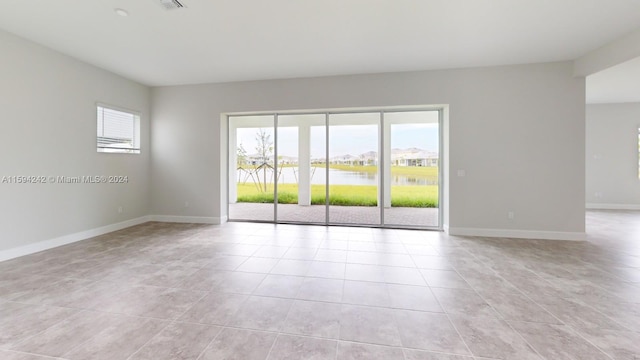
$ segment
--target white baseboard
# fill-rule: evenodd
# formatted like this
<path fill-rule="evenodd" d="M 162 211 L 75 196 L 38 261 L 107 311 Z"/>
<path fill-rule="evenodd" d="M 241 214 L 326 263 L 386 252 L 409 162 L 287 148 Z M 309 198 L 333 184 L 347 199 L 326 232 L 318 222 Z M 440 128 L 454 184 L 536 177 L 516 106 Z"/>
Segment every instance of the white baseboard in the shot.
<path fill-rule="evenodd" d="M 582 232 L 565 232 L 543 231 L 521 230 L 494 229 L 472 228 L 461 228 L 451 227 L 447 230 L 450 235 L 468 236 L 494 237 L 503 238 L 537 239 L 552 240 L 558 240 L 581 241 L 586 240 L 586 233 Z"/>
<path fill-rule="evenodd" d="M 85 240 L 90 238 L 144 223 L 150 221 L 149 216 L 145 216 L 129 220 L 114 224 L 104 226 L 59 237 L 52 239 L 42 241 L 35 243 L 14 248 L 0 251 L 0 261 L 3 261 L 35 253 L 57 247 L 80 241 Z"/>
<path fill-rule="evenodd" d="M 0 251 L 0 262 L 11 259 L 35 253 L 57 247 L 84 240 L 112 232 L 151 221 L 164 222 L 187 223 L 212 224 L 221 224 L 227 222 L 227 216 L 219 217 L 191 217 L 179 216 L 157 215 L 149 215 L 101 227 L 42 241 L 36 243 Z"/>
<path fill-rule="evenodd" d="M 640 210 L 640 204 L 614 204 L 592 203 L 587 203 L 586 205 L 586 209 L 601 210 Z"/>
<path fill-rule="evenodd" d="M 206 217 L 184 216 L 160 215 L 150 215 L 149 217 L 150 221 L 164 222 L 183 223 L 211 224 L 221 224 L 227 221 L 227 216 L 219 217 Z"/>

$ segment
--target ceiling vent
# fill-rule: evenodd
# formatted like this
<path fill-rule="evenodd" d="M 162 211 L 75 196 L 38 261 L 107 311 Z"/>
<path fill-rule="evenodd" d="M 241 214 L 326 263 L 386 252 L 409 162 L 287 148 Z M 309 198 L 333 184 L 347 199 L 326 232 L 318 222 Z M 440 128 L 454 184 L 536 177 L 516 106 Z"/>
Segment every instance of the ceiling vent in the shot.
<path fill-rule="evenodd" d="M 174 10 L 178 9 L 183 8 L 185 7 L 182 2 L 181 2 L 177 0 L 155 0 L 166 10 Z"/>

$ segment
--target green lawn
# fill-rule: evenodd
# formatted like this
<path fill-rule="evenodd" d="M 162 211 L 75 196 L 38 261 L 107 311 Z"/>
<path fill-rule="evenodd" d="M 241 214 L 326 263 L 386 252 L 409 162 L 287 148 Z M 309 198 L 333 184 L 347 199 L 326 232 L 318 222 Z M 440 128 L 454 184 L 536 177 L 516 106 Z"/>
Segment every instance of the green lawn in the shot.
<path fill-rule="evenodd" d="M 432 185 L 428 186 L 392 186 L 391 193 L 391 198 L 392 207 L 438 207 L 438 185 Z M 377 206 L 377 187 L 372 185 L 331 185 L 330 189 L 329 204 L 343 206 Z M 237 202 L 273 203 L 273 184 L 267 184 L 267 192 L 261 192 L 255 184 L 248 182 L 244 184 L 237 184 L 238 194 Z M 411 167 L 391 166 L 391 175 L 401 175 L 425 179 L 437 184 L 438 178 L 438 167 Z M 283 204 L 296 204 L 298 200 L 297 195 L 297 184 L 278 184 L 279 202 Z M 377 173 L 378 166 L 354 166 L 330 164 L 330 169 L 367 173 Z M 325 204 L 325 185 L 311 185 L 312 204 L 316 205 Z M 313 164 L 317 167 L 324 167 L 324 164 Z"/>
<path fill-rule="evenodd" d="M 438 186 L 391 186 L 391 207 L 438 207 Z M 331 185 L 330 190 L 329 201 L 330 205 L 347 206 L 377 206 L 377 187 L 373 185 Z M 273 203 L 274 199 L 273 190 L 273 184 L 268 184 L 268 192 L 263 193 L 252 183 L 237 184 L 238 195 L 237 202 L 268 203 Z M 288 204 L 296 204 L 298 200 L 297 192 L 298 192 L 297 184 L 278 184 L 278 190 L 279 198 L 277 203 Z M 311 185 L 311 202 L 315 205 L 325 205 L 325 185 Z"/>

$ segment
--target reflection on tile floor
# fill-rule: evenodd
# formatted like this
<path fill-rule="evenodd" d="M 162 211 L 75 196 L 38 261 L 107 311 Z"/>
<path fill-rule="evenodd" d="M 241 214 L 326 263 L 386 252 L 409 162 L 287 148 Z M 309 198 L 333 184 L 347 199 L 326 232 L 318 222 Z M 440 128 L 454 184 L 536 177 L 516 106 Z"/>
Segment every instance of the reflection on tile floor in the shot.
<path fill-rule="evenodd" d="M 0 263 L 0 358 L 5 359 L 309 359 L 419 359 L 438 360 L 497 359 L 640 359 L 640 212 L 589 211 L 587 215 L 588 242 L 573 242 L 455 237 L 437 232 L 360 228 L 231 223 L 220 226 L 183 224 L 149 223 L 44 252 Z"/>
<path fill-rule="evenodd" d="M 438 208 L 414 208 L 392 207 L 384 210 L 384 222 L 387 226 L 404 228 L 429 227 L 435 228 L 439 227 Z M 380 207 L 353 206 L 329 206 L 329 222 L 334 224 L 377 225 L 381 224 Z M 324 224 L 327 217 L 325 205 L 319 205 L 304 206 L 293 204 L 278 204 L 278 222 L 295 223 L 307 223 Z M 229 211 L 230 219 L 237 220 L 264 221 L 274 221 L 274 204 L 252 203 L 229 204 Z"/>

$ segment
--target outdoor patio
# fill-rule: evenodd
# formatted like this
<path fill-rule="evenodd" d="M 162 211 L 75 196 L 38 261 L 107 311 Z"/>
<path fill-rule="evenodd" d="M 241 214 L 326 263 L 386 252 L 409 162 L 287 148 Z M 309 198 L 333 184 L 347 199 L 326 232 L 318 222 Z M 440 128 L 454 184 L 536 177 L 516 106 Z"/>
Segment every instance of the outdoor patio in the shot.
<path fill-rule="evenodd" d="M 388 226 L 411 227 L 438 227 L 438 208 L 416 208 L 392 207 L 385 209 L 384 222 Z M 380 224 L 380 207 L 352 206 L 329 206 L 329 222 L 335 224 L 357 224 L 376 225 Z M 287 222 L 314 223 L 325 223 L 326 209 L 324 205 L 303 206 L 294 204 L 278 204 L 278 221 Z M 274 221 L 274 205 L 261 203 L 238 203 L 229 205 L 229 220 L 245 220 Z"/>

